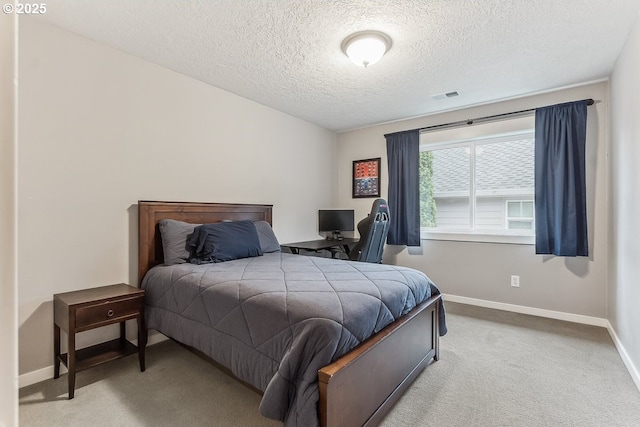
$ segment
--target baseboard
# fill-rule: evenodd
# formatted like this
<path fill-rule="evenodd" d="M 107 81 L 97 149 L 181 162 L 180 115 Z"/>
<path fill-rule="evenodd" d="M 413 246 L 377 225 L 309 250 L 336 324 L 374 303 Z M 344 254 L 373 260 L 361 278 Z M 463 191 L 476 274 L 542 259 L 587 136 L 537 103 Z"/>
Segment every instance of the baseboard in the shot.
<path fill-rule="evenodd" d="M 458 296 L 455 295 L 443 294 L 443 300 L 448 301 L 489 308 L 543 317 L 602 327 L 607 329 L 622 360 L 639 391 L 640 391 L 640 374 L 637 368 L 633 363 L 617 335 L 613 327 L 607 319 L 548 310 L 484 300 Z"/>
<path fill-rule="evenodd" d="M 448 301 L 519 313 L 591 325 L 605 327 L 608 331 L 621 358 L 639 391 L 640 391 L 640 372 L 633 363 L 609 321 L 606 319 L 542 309 L 478 299 L 447 294 L 443 294 L 443 300 Z M 41 369 L 23 374 L 19 376 L 19 387 L 22 388 L 48 379 L 53 378 L 54 370 L 53 365 Z M 168 339 L 167 337 L 159 333 L 149 335 L 148 346 L 153 345 Z M 61 366 L 61 373 L 66 372 L 65 366 Z M 137 340 L 133 340 L 132 342 L 137 345 Z"/>
<path fill-rule="evenodd" d="M 612 325 L 607 321 L 607 329 L 620 355 L 622 360 L 630 374 L 635 384 L 640 392 L 640 372 L 634 364 L 628 354 L 626 350 L 619 339 Z"/>
<path fill-rule="evenodd" d="M 447 294 L 443 294 L 443 300 L 448 301 L 466 304 L 501 310 L 536 316 L 596 326 L 607 328 L 609 323 L 607 319 L 568 313 L 530 307 L 471 298 Z"/>
<path fill-rule="evenodd" d="M 19 376 L 19 388 L 21 388 L 43 381 L 50 379 L 54 377 L 54 366 L 50 364 L 50 366 L 23 374 Z M 167 337 L 159 333 L 154 333 L 149 335 L 147 346 L 153 345 L 168 339 Z M 60 371 L 61 374 L 67 372 L 65 366 L 61 364 Z M 137 338 L 130 341 L 137 346 Z"/>
<path fill-rule="evenodd" d="M 53 365 L 47 367 L 26 373 L 19 376 L 19 388 L 25 387 L 54 377 L 54 369 Z M 66 368 L 62 364 L 60 373 L 66 372 Z"/>

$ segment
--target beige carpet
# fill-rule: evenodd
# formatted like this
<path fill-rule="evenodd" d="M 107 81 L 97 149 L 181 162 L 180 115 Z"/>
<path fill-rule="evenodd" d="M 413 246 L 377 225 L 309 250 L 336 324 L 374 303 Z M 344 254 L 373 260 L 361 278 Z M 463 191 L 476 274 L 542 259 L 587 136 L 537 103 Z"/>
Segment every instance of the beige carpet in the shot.
<path fill-rule="evenodd" d="M 427 367 L 382 423 L 382 427 L 419 426 L 569 426 L 640 427 L 640 395 L 605 329 L 458 304 L 448 303 L 449 334 L 441 339 L 441 360 Z M 147 348 L 147 372 L 140 373 L 135 355 L 78 373 L 75 399 L 67 401 L 66 376 L 27 387 L 20 391 L 20 426 L 282 426 L 277 422 L 265 419 L 258 414 L 259 395 L 214 368 L 211 364 L 173 342 L 168 341 Z"/>

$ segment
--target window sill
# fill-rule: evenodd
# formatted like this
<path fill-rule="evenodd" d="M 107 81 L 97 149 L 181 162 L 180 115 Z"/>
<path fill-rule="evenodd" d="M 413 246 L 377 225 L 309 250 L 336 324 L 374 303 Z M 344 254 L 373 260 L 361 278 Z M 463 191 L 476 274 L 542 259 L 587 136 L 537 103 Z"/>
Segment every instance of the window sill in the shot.
<path fill-rule="evenodd" d="M 510 244 L 531 245 L 535 245 L 535 236 L 498 234 L 469 233 L 467 232 L 445 232 L 421 231 L 421 239 L 426 240 L 438 240 L 453 241 L 472 242 L 491 243 Z"/>

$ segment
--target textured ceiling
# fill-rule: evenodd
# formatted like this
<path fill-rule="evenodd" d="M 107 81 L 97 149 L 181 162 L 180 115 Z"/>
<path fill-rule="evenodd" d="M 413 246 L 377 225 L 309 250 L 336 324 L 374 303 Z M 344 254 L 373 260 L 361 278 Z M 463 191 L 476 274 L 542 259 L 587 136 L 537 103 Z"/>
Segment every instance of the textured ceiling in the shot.
<path fill-rule="evenodd" d="M 608 77 L 640 10 L 640 0 L 277 0 L 47 0 L 47 13 L 42 18 L 58 26 L 249 99 L 336 131 L 341 131 L 588 82 Z M 392 48 L 379 63 L 365 69 L 354 65 L 341 53 L 340 44 L 347 35 L 360 30 L 376 30 L 386 32 L 393 40 Z M 457 90 L 459 97 L 434 100 L 431 96 Z"/>

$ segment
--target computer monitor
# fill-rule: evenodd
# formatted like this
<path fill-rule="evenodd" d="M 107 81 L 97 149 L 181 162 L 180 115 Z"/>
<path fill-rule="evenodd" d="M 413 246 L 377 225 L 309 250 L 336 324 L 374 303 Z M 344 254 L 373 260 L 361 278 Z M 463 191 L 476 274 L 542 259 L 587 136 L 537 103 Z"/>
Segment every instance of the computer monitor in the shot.
<path fill-rule="evenodd" d="M 328 232 L 333 233 L 327 237 L 337 239 L 342 238 L 341 232 L 346 231 L 354 231 L 354 210 L 341 210 L 333 209 L 331 210 L 319 210 L 318 222 L 319 226 L 319 232 Z"/>

